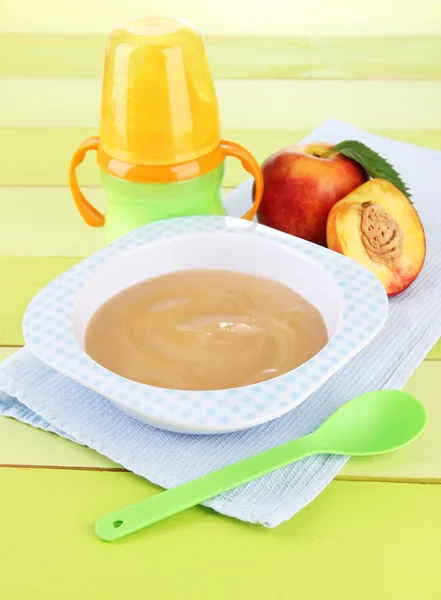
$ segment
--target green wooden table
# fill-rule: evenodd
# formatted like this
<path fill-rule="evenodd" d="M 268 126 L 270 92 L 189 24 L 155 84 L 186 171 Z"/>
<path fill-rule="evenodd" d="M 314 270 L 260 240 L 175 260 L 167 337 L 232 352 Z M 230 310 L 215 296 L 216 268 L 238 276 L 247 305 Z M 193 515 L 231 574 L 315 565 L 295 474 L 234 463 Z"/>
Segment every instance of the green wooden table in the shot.
<path fill-rule="evenodd" d="M 161 599 L 307 599 L 437 598 L 441 529 L 441 401 L 441 347 L 438 343 L 405 387 L 424 402 L 429 414 L 429 428 L 417 442 L 396 454 L 368 459 L 352 459 L 325 492 L 290 521 L 273 530 L 246 524 L 198 507 L 115 545 L 103 544 L 93 534 L 94 521 L 104 513 L 158 492 L 157 488 L 96 453 L 55 436 L 5 418 L 0 418 L 0 559 L 0 597 L 6 600 L 155 597 Z M 346 0 L 317 0 L 298 9 L 283 0 L 275 0 L 256 12 L 248 1 L 222 0 L 222 10 L 214 11 L 210 4 L 189 0 L 184 11 L 178 0 L 153 0 L 147 8 L 152 13 L 180 14 L 194 21 L 204 32 L 219 95 L 225 137 L 246 145 L 261 161 L 274 150 L 295 142 L 328 117 L 338 118 L 394 138 L 441 150 L 441 5 L 431 0 L 403 4 L 395 0 L 375 0 L 349 15 Z M 0 87 L 0 361 L 22 346 L 21 319 L 27 303 L 43 285 L 104 244 L 102 231 L 87 228 L 77 214 L 67 188 L 67 167 L 72 151 L 83 138 L 97 132 L 100 83 L 105 33 L 119 22 L 145 12 L 145 4 L 140 0 L 98 2 L 92 12 L 86 0 L 64 3 L 6 0 L 7 10 L 0 27 Z M 91 200 L 106 209 L 95 166 L 91 160 L 81 167 L 81 179 Z M 225 192 L 240 183 L 244 173 L 233 162 L 226 171 Z"/>

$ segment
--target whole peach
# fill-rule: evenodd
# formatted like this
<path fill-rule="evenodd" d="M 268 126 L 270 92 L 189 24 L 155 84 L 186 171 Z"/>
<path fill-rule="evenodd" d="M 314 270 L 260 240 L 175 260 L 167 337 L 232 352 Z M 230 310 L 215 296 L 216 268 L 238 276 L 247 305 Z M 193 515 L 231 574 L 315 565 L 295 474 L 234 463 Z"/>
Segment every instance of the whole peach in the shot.
<path fill-rule="evenodd" d="M 264 179 L 264 195 L 257 214 L 260 223 L 324 246 L 326 245 L 326 227 L 328 215 L 333 205 L 367 180 L 366 172 L 355 162 L 339 153 L 334 153 L 325 159 L 322 155 L 333 145 L 321 143 L 314 143 L 302 147 L 294 146 L 285 148 L 268 157 L 261 166 Z"/>

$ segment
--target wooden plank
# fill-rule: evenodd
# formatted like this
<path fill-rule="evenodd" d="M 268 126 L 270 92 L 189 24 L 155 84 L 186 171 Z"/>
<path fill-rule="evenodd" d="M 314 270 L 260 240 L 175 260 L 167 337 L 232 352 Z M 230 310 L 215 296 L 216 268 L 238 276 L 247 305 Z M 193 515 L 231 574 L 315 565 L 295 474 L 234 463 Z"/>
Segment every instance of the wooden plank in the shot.
<path fill-rule="evenodd" d="M 51 257 L 56 256 L 67 257 L 88 256 L 105 245 L 104 228 L 91 228 L 84 223 L 75 206 L 68 188 L 46 187 L 34 188 L 0 187 L 0 255 L 17 256 Z M 84 187 L 83 191 L 87 198 L 100 210 L 106 212 L 106 201 L 104 191 L 98 187 L 90 188 Z M 231 189 L 222 187 L 222 194 L 226 195 Z"/>
<path fill-rule="evenodd" d="M 3 166 L 0 172 L 0 186 L 66 186 L 68 182 L 68 168 L 73 152 L 82 140 L 94 134 L 94 130 L 85 128 L 78 129 L 72 128 L 2 128 L 0 132 L 2 143 L 0 147 L 0 162 Z M 263 161 L 269 154 L 280 147 L 294 143 L 307 134 L 306 130 L 294 131 L 285 130 L 269 131 L 225 130 L 224 137 L 245 145 L 256 157 L 259 162 Z M 100 185 L 100 178 L 95 155 L 92 151 L 79 170 L 82 185 L 89 186 Z M 229 159 L 223 184 L 227 187 L 235 187 L 249 176 L 238 160 Z M 432 142 L 441 146 L 441 132 L 432 134 Z"/>
<path fill-rule="evenodd" d="M 0 467 L 5 465 L 33 467 L 55 467 L 61 469 L 116 470 L 121 470 L 120 466 L 115 464 L 111 460 L 84 446 L 79 445 L 64 439 L 54 434 L 43 431 L 9 418 L 0 417 Z"/>
<path fill-rule="evenodd" d="M 255 35 L 275 35 L 312 34 L 327 35 L 331 31 L 336 34 L 345 35 L 349 32 L 353 35 L 392 35 L 421 34 L 425 35 L 441 33 L 441 6 L 438 0 L 420 0 L 416 2 L 404 2 L 400 0 L 373 0 L 363 4 L 348 4 L 348 0 L 316 0 L 312 3 L 304 2 L 300 10 L 298 4 L 284 0 L 273 0 L 269 3 L 260 1 L 257 6 L 255 0 L 223 0 L 221 7 L 213 7 L 213 3 L 189 0 L 183 4 L 181 0 L 151 0 L 146 4 L 145 0 L 97 0 L 92 11 L 90 0 L 78 0 L 74 3 L 64 3 L 57 0 L 4 0 L 0 31 L 4 32 L 53 33 L 106 33 L 123 21 L 147 14 L 181 15 L 196 25 L 206 34 Z"/>
<path fill-rule="evenodd" d="M 91 128 L 2 128 L 0 132 L 2 143 L 0 147 L 0 186 L 66 186 L 68 179 L 67 169 L 73 152 L 82 140 L 94 134 L 95 130 Z M 224 138 L 236 141 L 249 149 L 260 163 L 273 152 L 289 145 L 295 144 L 309 133 L 306 129 L 292 130 L 287 129 L 271 130 L 259 129 L 255 130 L 235 129 L 223 131 Z M 388 130 L 374 131 L 381 135 L 402 141 L 414 143 L 441 151 L 441 130 Z M 79 172 L 82 185 L 89 186 L 101 185 L 95 153 L 91 153 L 80 168 Z M 234 187 L 246 179 L 248 175 L 243 169 L 239 161 L 229 158 L 223 184 L 227 187 Z"/>
<path fill-rule="evenodd" d="M 318 37 L 294 36 L 230 36 L 205 36 L 204 39 L 213 76 L 219 79 L 322 79 L 333 80 L 353 79 L 436 80 L 441 77 L 441 36 L 322 36 Z M 9 58 L 0 64 L 0 77 L 81 78 L 102 78 L 107 35 L 57 34 L 0 34 L 0 54 Z"/>
<path fill-rule="evenodd" d="M 104 229 L 88 227 L 78 213 L 68 188 L 0 188 L 0 255 L 31 256 L 64 256 L 69 257 L 86 256 L 94 252 L 105 244 Z M 106 205 L 104 191 L 100 188 L 84 188 L 83 192 L 98 209 L 104 210 Z"/>
<path fill-rule="evenodd" d="M 319 497 L 290 520 L 273 530 L 247 524 L 197 507 L 115 544 L 104 544 L 94 535 L 94 522 L 103 514 L 157 493 L 157 488 L 130 474 L 12 469 L 0 469 L 0 509 L 3 516 L 1 543 L 8 566 L 2 570 L 1 588 L 2 597 L 12 600 L 34 599 L 36 590 L 44 590 L 45 599 L 75 600 L 79 598 L 135 598 L 143 595 L 162 600 L 174 600 L 178 598 L 221 600 L 240 597 L 252 599 L 332 598 L 365 600 L 395 598 L 406 600 L 435 598 L 438 588 L 441 486 L 352 482 L 333 482 Z"/>
<path fill-rule="evenodd" d="M 7 292 L 0 294 L 0 345 L 7 346 L 15 346 L 24 344 L 21 327 L 22 318 L 25 310 L 32 297 L 45 285 L 64 271 L 77 263 L 79 259 L 65 258 L 25 259 L 5 257 L 0 257 L 0 287 Z"/>
<path fill-rule="evenodd" d="M 441 81 L 331 81 L 309 80 L 224 80 L 216 80 L 216 85 L 221 112 L 223 127 L 227 129 L 312 129 L 330 117 L 347 121 L 366 129 L 401 129 L 404 124 L 407 129 L 437 130 L 441 129 Z M 0 78 L 0 127 L 73 127 L 98 128 L 101 88 L 100 79 L 60 79 Z M 32 97 L 32 111 L 28 102 Z"/>
<path fill-rule="evenodd" d="M 424 404 L 428 413 L 428 426 L 422 437 L 409 446 L 397 452 L 375 457 L 350 459 L 336 479 L 441 482 L 441 407 L 438 391 L 441 387 L 441 362 L 425 360 L 410 379 L 404 389 L 415 396 Z M 6 418 L 0 418 L 0 465 L 11 465 L 44 466 L 64 468 L 88 468 L 99 469 L 118 468 L 116 464 L 95 452 L 54 435 L 41 431 Z"/>

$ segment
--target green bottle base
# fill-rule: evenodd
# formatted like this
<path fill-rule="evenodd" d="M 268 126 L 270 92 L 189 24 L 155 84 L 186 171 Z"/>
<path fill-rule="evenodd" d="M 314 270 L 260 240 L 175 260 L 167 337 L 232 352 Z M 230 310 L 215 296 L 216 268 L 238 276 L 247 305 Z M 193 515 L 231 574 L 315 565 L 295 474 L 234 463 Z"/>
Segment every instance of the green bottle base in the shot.
<path fill-rule="evenodd" d="M 169 183 L 141 183 L 128 181 L 116 178 L 101 170 L 101 180 L 107 196 L 109 206 L 106 216 L 106 239 L 108 243 L 139 227 L 158 220 L 181 216 L 208 215 L 226 215 L 220 193 L 224 169 L 223 163 L 219 167 L 203 175 L 184 181 Z"/>

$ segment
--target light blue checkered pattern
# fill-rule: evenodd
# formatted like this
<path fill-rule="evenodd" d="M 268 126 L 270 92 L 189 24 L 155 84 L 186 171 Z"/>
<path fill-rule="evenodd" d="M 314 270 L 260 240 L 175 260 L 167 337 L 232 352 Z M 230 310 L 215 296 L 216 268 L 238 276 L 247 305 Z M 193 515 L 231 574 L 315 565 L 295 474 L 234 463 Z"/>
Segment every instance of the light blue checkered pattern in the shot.
<path fill-rule="evenodd" d="M 344 256 L 294 237 L 263 226 L 251 224 L 244 228 L 243 222 L 231 217 L 210 216 L 171 219 L 148 225 L 129 234 L 86 259 L 52 282 L 39 293 L 30 304 L 24 318 L 23 331 L 28 347 L 44 363 L 105 396 L 133 416 L 138 416 L 147 422 L 170 430 L 197 433 L 222 433 L 254 426 L 280 416 L 298 405 L 363 348 L 378 332 L 385 322 L 388 311 L 388 299 L 378 279 L 362 266 Z M 72 314 L 74 297 L 94 271 L 116 256 L 163 239 L 169 240 L 190 233 L 194 236 L 226 231 L 233 234 L 260 236 L 288 247 L 319 263 L 334 276 L 344 300 L 341 322 L 336 334 L 322 351 L 306 363 L 295 370 L 271 380 L 242 388 L 209 392 L 167 390 L 130 381 L 105 369 L 85 354 L 76 340 L 72 327 Z"/>

